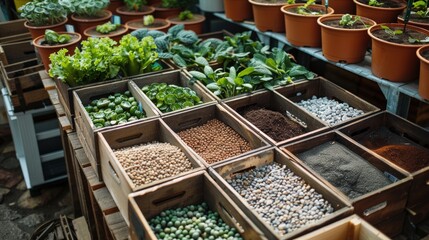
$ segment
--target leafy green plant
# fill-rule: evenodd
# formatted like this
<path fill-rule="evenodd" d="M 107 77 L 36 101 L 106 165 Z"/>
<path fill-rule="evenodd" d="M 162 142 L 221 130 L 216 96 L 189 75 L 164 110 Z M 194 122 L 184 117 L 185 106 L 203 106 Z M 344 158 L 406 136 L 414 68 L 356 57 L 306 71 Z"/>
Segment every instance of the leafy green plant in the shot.
<path fill-rule="evenodd" d="M 180 12 L 179 15 L 179 19 L 183 21 L 185 20 L 189 20 L 193 18 L 193 15 L 191 11 L 187 10 Z"/>
<path fill-rule="evenodd" d="M 341 18 L 340 22 L 339 20 L 339 25 L 346 28 L 350 28 L 354 27 L 356 23 L 360 23 L 367 28 L 369 27 L 362 21 L 362 20 L 360 16 L 353 16 L 349 14 L 344 14 Z"/>
<path fill-rule="evenodd" d="M 155 19 L 153 16 L 154 15 L 145 15 L 143 18 L 143 24 L 146 26 L 152 25 L 154 23 Z"/>
<path fill-rule="evenodd" d="M 315 0 L 307 0 L 307 1 L 304 5 L 297 7 L 297 12 L 298 14 L 307 15 L 319 15 L 324 13 L 325 12 L 321 10 L 319 11 L 312 10 L 310 7 L 311 5 L 315 4 Z"/>
<path fill-rule="evenodd" d="M 380 2 L 377 0 L 369 0 L 368 5 L 371 6 L 380 7 L 384 5 L 384 3 Z"/>
<path fill-rule="evenodd" d="M 114 24 L 109 21 L 101 25 L 96 26 L 96 31 L 103 34 L 107 34 L 116 30 L 122 25 L 120 24 Z"/>
<path fill-rule="evenodd" d="M 80 17 L 98 17 L 103 16 L 103 10 L 109 5 L 110 1 L 108 0 L 70 0 L 72 6 L 76 15 Z"/>
<path fill-rule="evenodd" d="M 35 26 L 44 26 L 53 25 L 61 22 L 65 20 L 68 12 L 67 8 L 58 2 L 54 0 L 35 0 L 28 2 L 24 5 L 19 8 L 20 16 L 26 19 L 30 25 Z"/>
<path fill-rule="evenodd" d="M 71 36 L 68 34 L 59 34 L 52 30 L 49 29 L 45 30 L 44 42 L 42 42 L 42 44 L 55 45 L 59 44 L 63 44 L 67 43 L 71 40 Z"/>
<path fill-rule="evenodd" d="M 124 0 L 125 5 L 128 10 L 130 11 L 134 11 L 139 12 L 137 11 L 142 11 L 144 6 L 148 3 L 147 2 L 146 0 Z"/>
<path fill-rule="evenodd" d="M 380 26 L 385 32 L 386 33 L 392 38 L 397 38 L 397 36 L 403 34 L 403 30 L 399 29 L 392 29 L 389 27 L 385 25 L 382 25 Z"/>

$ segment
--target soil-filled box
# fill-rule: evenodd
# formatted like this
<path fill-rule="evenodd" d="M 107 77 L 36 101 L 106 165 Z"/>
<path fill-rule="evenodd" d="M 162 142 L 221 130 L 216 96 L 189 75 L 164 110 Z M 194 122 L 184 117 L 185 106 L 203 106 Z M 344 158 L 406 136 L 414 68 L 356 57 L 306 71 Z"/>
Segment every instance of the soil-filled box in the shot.
<path fill-rule="evenodd" d="M 223 106 L 237 117 L 241 121 L 251 127 L 256 132 L 273 145 L 280 145 L 323 132 L 330 129 L 328 125 L 324 123 L 310 114 L 304 111 L 287 99 L 272 91 L 266 92 L 264 91 L 253 95 L 229 100 L 222 102 Z"/>
<path fill-rule="evenodd" d="M 341 198 L 319 180 L 307 173 L 304 168 L 295 163 L 285 154 L 276 148 L 270 148 L 226 163 L 215 166 L 209 169 L 209 173 L 243 211 L 264 233 L 268 239 L 292 239 L 352 214 L 353 209 L 347 201 Z"/>
<path fill-rule="evenodd" d="M 227 110 L 219 104 L 196 109 L 181 112 L 181 113 L 162 117 L 163 121 L 172 129 L 191 150 L 203 164 L 207 167 L 231 160 L 235 158 L 261 150 L 270 146 L 263 138 L 255 133 L 252 129 L 241 122 Z"/>
<path fill-rule="evenodd" d="M 360 118 L 365 117 L 379 111 L 379 109 L 362 99 L 324 78 L 320 77 L 313 80 L 301 82 L 280 88 L 275 89 L 278 93 L 291 100 L 307 111 L 315 115 L 322 120 L 326 122 L 332 127 L 338 127 Z"/>
<path fill-rule="evenodd" d="M 356 215 L 353 215 L 333 223 L 310 233 L 296 239 L 297 240 L 311 240 L 315 239 L 320 240 L 342 240 L 346 239 L 351 240 L 389 240 L 390 238 L 385 235 L 363 219 Z"/>
<path fill-rule="evenodd" d="M 198 85 L 189 83 L 189 77 L 180 70 L 172 71 L 140 78 L 136 78 L 131 81 L 138 89 L 147 88 L 149 92 L 154 94 L 150 100 L 148 95 L 142 92 L 147 101 L 151 104 L 152 108 L 157 110 L 158 114 L 162 116 L 179 112 L 191 108 L 207 106 L 216 103 L 215 99 L 212 97 Z M 195 96 L 191 96 L 191 90 L 201 102 L 198 105 Z M 166 104 L 167 97 L 171 97 L 172 104 Z M 178 105 L 178 110 L 170 109 L 174 105 Z M 158 84 L 165 84 L 168 86 L 156 87 L 154 85 L 161 86 Z M 187 103 L 193 103 L 186 107 L 182 106 Z M 164 95 L 163 99 L 159 99 L 159 95 Z M 182 89 L 187 87 L 187 90 Z M 160 104 L 158 108 L 157 103 Z"/>
<path fill-rule="evenodd" d="M 121 213 L 128 223 L 128 217 L 127 198 L 128 194 L 147 188 L 158 185 L 164 182 L 198 171 L 205 169 L 205 168 L 165 124 L 158 118 L 108 130 L 98 133 L 102 174 L 103 180 L 113 197 Z M 181 155 L 173 161 L 168 161 L 170 155 L 175 157 Z M 182 171 L 176 170 L 185 165 L 187 166 Z M 136 175 L 146 175 L 148 179 L 139 179 L 143 176 Z M 149 160 L 144 154 L 151 155 Z M 164 143 L 161 145 L 154 144 L 155 142 Z M 153 178 L 155 174 L 157 178 Z"/>
<path fill-rule="evenodd" d="M 145 117 L 134 121 L 145 121 L 154 118 L 159 117 L 155 109 L 152 109 L 150 104 L 144 100 L 140 90 L 135 88 L 129 84 L 129 81 L 124 80 L 111 83 L 85 88 L 80 89 L 73 92 L 76 121 L 76 131 L 84 150 L 87 155 L 90 162 L 100 180 L 102 180 L 100 165 L 99 148 L 97 133 L 106 130 L 118 127 L 119 125 L 108 126 L 104 127 L 97 127 L 91 119 L 85 107 L 91 104 L 95 100 L 108 97 L 110 95 L 117 93 L 122 93 L 129 91 L 138 103 L 139 109 L 141 106 L 141 111 L 145 111 Z M 131 123 L 128 122 L 121 125 L 127 125 Z"/>
<path fill-rule="evenodd" d="M 174 209 L 191 207 L 205 203 L 208 209 L 215 213 L 231 228 L 235 228 L 244 240 L 253 240 L 266 239 L 263 234 L 237 206 L 217 184 L 205 171 L 200 171 L 165 183 L 161 185 L 134 193 L 129 195 L 129 216 L 130 226 L 129 231 L 131 239 L 158 239 L 155 234 L 150 225 L 152 219 L 168 210 L 172 211 Z M 179 236 L 173 239 L 181 239 Z M 203 219 L 201 224 L 205 224 Z M 202 218 L 207 216 L 203 215 Z M 186 225 L 185 228 L 190 225 Z"/>
<path fill-rule="evenodd" d="M 345 135 L 337 131 L 332 131 L 327 133 L 316 136 L 287 145 L 281 148 L 285 152 L 312 174 L 318 178 L 344 198 L 351 202 L 355 213 L 371 224 L 375 224 L 403 212 L 408 198 L 408 192 L 411 185 L 411 177 L 408 173 L 373 154 Z"/>
<path fill-rule="evenodd" d="M 343 133 L 347 135 L 375 153 L 386 161 L 399 167 L 410 173 L 413 179 L 408 198 L 407 207 L 411 209 L 416 208 L 414 211 L 419 214 L 429 214 L 429 208 L 423 209 L 425 213 L 418 212 L 416 207 L 421 204 L 426 203 L 429 195 L 429 187 L 428 183 L 429 179 L 429 132 L 423 128 L 407 120 L 387 112 L 381 112 L 374 115 L 338 129 Z"/>

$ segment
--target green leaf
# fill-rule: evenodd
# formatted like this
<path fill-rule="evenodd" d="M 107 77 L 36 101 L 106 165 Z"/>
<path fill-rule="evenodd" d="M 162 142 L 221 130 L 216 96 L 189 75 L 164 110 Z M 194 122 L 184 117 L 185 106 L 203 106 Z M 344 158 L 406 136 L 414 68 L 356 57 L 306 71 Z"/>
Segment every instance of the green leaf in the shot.
<path fill-rule="evenodd" d="M 248 83 L 245 83 L 241 85 L 244 87 L 250 89 L 254 88 L 253 87 L 252 85 Z"/>
<path fill-rule="evenodd" d="M 254 72 L 255 70 L 255 68 L 253 67 L 247 67 L 247 68 L 239 72 L 238 77 L 242 78 L 243 77 L 248 75 Z"/>
<path fill-rule="evenodd" d="M 206 75 L 200 72 L 196 71 L 189 71 L 189 72 L 191 75 L 192 76 L 200 80 L 207 78 Z"/>
<path fill-rule="evenodd" d="M 180 67 L 186 67 L 187 65 L 186 61 L 179 55 L 177 54 L 176 53 L 173 57 L 173 61 Z"/>
<path fill-rule="evenodd" d="M 234 78 L 228 77 L 226 77 L 226 79 L 230 84 L 235 85 L 235 81 Z"/>
<path fill-rule="evenodd" d="M 206 86 L 209 90 L 213 91 L 218 90 L 220 89 L 218 85 L 216 84 L 218 83 L 209 83 L 211 84 L 207 84 Z"/>
<path fill-rule="evenodd" d="M 207 64 L 204 68 L 204 74 L 209 77 L 214 73 L 213 69 L 208 65 Z"/>
<path fill-rule="evenodd" d="M 233 79 L 236 78 L 236 71 L 235 67 L 231 67 L 229 73 L 229 77 Z"/>
<path fill-rule="evenodd" d="M 263 86 L 267 89 L 271 91 L 274 91 L 274 89 L 270 82 L 264 82 Z"/>
<path fill-rule="evenodd" d="M 197 57 L 195 60 L 196 63 L 201 66 L 208 66 L 209 64 L 209 62 L 203 57 Z M 207 73 L 206 75 L 208 75 Z"/>
<path fill-rule="evenodd" d="M 243 85 L 244 84 L 244 80 L 242 78 L 238 77 L 234 79 L 235 84 L 239 86 Z"/>

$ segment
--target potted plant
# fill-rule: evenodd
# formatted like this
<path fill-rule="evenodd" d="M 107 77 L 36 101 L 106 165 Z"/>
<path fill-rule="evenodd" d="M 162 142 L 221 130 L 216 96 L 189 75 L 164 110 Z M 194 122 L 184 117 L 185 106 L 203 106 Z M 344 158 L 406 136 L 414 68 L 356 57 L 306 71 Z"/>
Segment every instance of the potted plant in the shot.
<path fill-rule="evenodd" d="M 109 21 L 113 13 L 105 9 L 109 5 L 109 0 L 72 0 L 71 2 L 74 8 L 74 12 L 71 17 L 75 24 L 75 32 L 77 32 L 84 36 L 84 30 L 90 27 L 99 25 Z M 83 37 L 84 41 L 87 37 Z"/>
<path fill-rule="evenodd" d="M 429 0 L 414 0 L 413 3 L 412 8 L 410 14 L 409 24 L 424 28 L 429 30 L 429 5 L 428 7 Z M 402 13 L 404 14 L 398 15 L 398 20 L 399 24 L 404 22 L 404 18 L 405 12 Z"/>
<path fill-rule="evenodd" d="M 116 9 L 124 5 L 124 1 L 122 0 L 110 0 L 109 4 L 106 9 L 112 12 L 112 14 L 117 14 Z"/>
<path fill-rule="evenodd" d="M 262 31 L 283 32 L 285 28 L 283 17 L 283 15 L 281 11 L 281 7 L 288 3 L 291 3 L 295 1 L 281 0 L 247 0 L 251 3 L 254 19 L 255 25 L 258 30 Z"/>
<path fill-rule="evenodd" d="M 47 29 L 44 35 L 42 35 L 33 40 L 33 44 L 37 49 L 40 57 L 44 65 L 46 71 L 49 71 L 49 67 L 50 63 L 49 56 L 54 53 L 63 48 L 67 49 L 69 53 L 73 54 L 76 47 L 81 39 L 81 35 L 78 33 L 58 32 L 52 31 L 54 30 Z"/>
<path fill-rule="evenodd" d="M 144 29 L 157 30 L 165 32 L 167 31 L 171 24 L 171 23 L 164 19 L 156 18 L 155 19 L 153 15 L 147 15 L 142 18 L 143 19 L 132 20 L 125 23 L 126 27 L 131 31 L 144 28 Z"/>
<path fill-rule="evenodd" d="M 373 20 L 355 15 L 345 14 L 333 14 L 320 17 L 317 21 L 321 27 L 322 49 L 323 54 L 328 60 L 336 62 L 355 63 L 360 62 L 364 59 L 366 51 L 370 43 L 370 39 L 367 33 L 367 28 L 376 24 Z"/>
<path fill-rule="evenodd" d="M 194 5 L 196 4 L 196 0 L 162 0 L 160 1 L 162 2 L 151 5 L 155 8 L 155 18 L 160 18 L 165 19 L 168 17 L 172 16 L 176 16 L 183 10 L 188 9 Z"/>
<path fill-rule="evenodd" d="M 122 37 L 124 35 L 128 32 L 128 28 L 124 25 L 120 24 L 114 24 L 109 21 L 101 25 L 99 25 L 88 28 L 84 31 L 84 35 L 87 37 L 108 37 L 118 42 Z"/>
<path fill-rule="evenodd" d="M 229 18 L 234 21 L 243 21 L 247 19 L 252 19 L 253 17 L 252 6 L 248 0 L 224 0 L 224 8 L 226 17 Z M 241 9 L 238 12 L 237 9 Z"/>
<path fill-rule="evenodd" d="M 328 3 L 328 5 L 332 8 L 333 8 L 336 14 L 355 14 L 356 10 L 356 7 L 354 2 L 352 1 L 354 0 L 322 0 L 320 4 L 325 5 L 327 1 Z"/>
<path fill-rule="evenodd" d="M 305 3 L 289 4 L 282 7 L 281 10 L 284 14 L 284 18 L 286 33 L 286 37 L 288 41 L 292 44 L 296 46 L 315 47 L 321 47 L 321 29 L 317 22 L 318 17 L 335 13 L 332 8 L 323 6 L 324 5 L 315 4 L 315 0 L 309 0 Z"/>
<path fill-rule="evenodd" d="M 207 12 L 223 12 L 224 10 L 224 1 L 222 0 L 199 0 L 199 7 L 202 11 Z M 238 10 L 241 11 L 242 11 L 242 9 Z"/>
<path fill-rule="evenodd" d="M 124 0 L 125 4 L 125 5 L 120 7 L 116 9 L 116 11 L 121 18 L 122 23 L 125 23 L 131 20 L 140 19 L 144 16 L 147 15 L 154 14 L 152 13 L 156 10 L 154 8 L 150 6 L 146 6 L 147 2 L 146 0 Z"/>
<path fill-rule="evenodd" d="M 373 20 L 377 23 L 392 23 L 397 21 L 397 17 L 406 7 L 405 1 L 397 0 L 353 0 L 356 5 L 356 15 L 368 18 Z"/>
<path fill-rule="evenodd" d="M 203 33 L 203 24 L 205 20 L 205 15 L 195 14 L 188 10 L 187 10 L 180 12 L 179 16 L 171 16 L 166 19 L 168 21 L 173 25 L 183 24 L 186 30 L 191 30 L 195 32 L 196 34 L 200 34 Z"/>
<path fill-rule="evenodd" d="M 417 51 L 417 55 L 420 61 L 419 86 L 418 91 L 420 96 L 424 99 L 429 100 L 429 45 L 428 45 L 420 47 Z"/>
<path fill-rule="evenodd" d="M 64 26 L 67 21 L 67 8 L 61 4 L 55 1 L 45 0 L 36 0 L 28 2 L 24 5 L 19 8 L 20 16 L 26 19 L 24 24 L 29 30 L 32 38 L 34 39 L 39 36 L 44 35 L 46 29 L 50 29 L 56 31 L 65 31 L 65 26 Z"/>

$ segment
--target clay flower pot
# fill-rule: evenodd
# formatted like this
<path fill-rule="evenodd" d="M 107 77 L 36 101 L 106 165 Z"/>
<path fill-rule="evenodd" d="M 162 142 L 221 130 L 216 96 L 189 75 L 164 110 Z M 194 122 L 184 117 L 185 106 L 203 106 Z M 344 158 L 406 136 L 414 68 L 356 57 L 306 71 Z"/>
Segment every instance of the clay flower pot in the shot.
<path fill-rule="evenodd" d="M 163 8 L 161 7 L 161 3 L 157 3 L 152 5 L 152 8 L 153 6 L 155 10 L 154 15 L 155 18 L 165 19 L 171 16 L 174 16 L 179 15 L 180 11 L 181 12 L 180 8 Z"/>
<path fill-rule="evenodd" d="M 140 19 L 142 19 L 145 15 L 149 15 L 153 13 L 155 10 L 155 8 L 151 6 L 144 6 L 142 10 L 143 11 L 129 11 L 126 6 L 122 6 L 116 9 L 117 14 L 121 17 L 121 23 L 125 23 L 131 20 Z"/>
<path fill-rule="evenodd" d="M 85 29 L 90 28 L 90 27 L 100 25 L 108 21 L 110 21 L 111 15 L 112 17 L 112 12 L 108 10 L 103 10 L 103 14 L 101 17 L 87 18 L 79 16 L 75 15 L 77 14 L 72 14 L 71 17 L 75 23 L 75 32 L 80 33 L 82 36 L 82 40 L 84 40 L 87 38 L 84 34 Z"/>
<path fill-rule="evenodd" d="M 320 15 L 304 15 L 296 13 L 295 10 L 300 6 L 304 6 L 303 2 L 298 4 L 289 4 L 282 7 L 281 10 L 284 14 L 284 19 L 286 35 L 287 40 L 292 44 L 296 46 L 315 47 L 321 47 L 321 29 L 317 22 L 317 19 L 322 16 L 334 14 L 334 10 L 329 7 L 327 13 Z M 325 6 L 315 4 L 308 7 L 313 11 L 325 11 Z"/>
<path fill-rule="evenodd" d="M 367 48 L 370 42 L 370 38 L 367 32 L 367 27 L 361 25 L 360 28 L 346 28 L 339 26 L 338 22 L 342 19 L 343 14 L 333 14 L 320 17 L 317 21 L 321 27 L 322 49 L 323 54 L 328 60 L 336 62 L 355 63 L 361 62 L 364 59 Z M 361 17 L 362 20 L 366 25 L 371 26 L 377 24 L 372 20 L 367 18 Z"/>
<path fill-rule="evenodd" d="M 38 37 L 33 40 L 33 44 L 37 49 L 40 57 L 44 65 L 46 71 L 48 72 L 50 68 L 49 65 L 50 65 L 50 61 L 49 57 L 51 54 L 56 52 L 63 48 L 65 48 L 68 50 L 68 54 L 73 55 L 74 51 L 81 39 L 81 35 L 78 33 L 58 32 L 58 34 L 67 34 L 71 36 L 72 38 L 68 43 L 64 44 L 54 45 L 42 44 L 43 41 L 45 41 L 45 35 L 42 35 Z"/>
<path fill-rule="evenodd" d="M 164 19 L 155 18 L 155 20 L 153 24 L 146 26 L 144 25 L 143 20 L 144 19 L 136 20 L 132 20 L 126 23 L 125 25 L 128 29 L 129 32 L 131 32 L 138 29 L 144 28 L 152 30 L 157 30 L 165 32 L 167 32 L 168 28 L 170 27 L 171 23 Z"/>
<path fill-rule="evenodd" d="M 85 34 L 86 38 L 91 37 L 108 37 L 116 41 L 117 43 L 122 37 L 122 36 L 128 33 L 128 29 L 125 25 L 121 25 L 118 29 L 107 34 L 100 33 L 96 31 L 96 27 L 98 26 L 94 26 L 89 28 L 84 31 L 84 36 Z"/>
<path fill-rule="evenodd" d="M 247 19 L 252 19 L 253 17 L 252 6 L 249 2 L 248 0 L 224 0 L 224 4 L 225 14 L 227 18 L 229 18 L 234 21 L 243 21 Z M 239 11 L 236 10 L 239 9 Z"/>
<path fill-rule="evenodd" d="M 372 61 L 371 65 L 372 73 L 376 76 L 394 82 L 407 82 L 416 80 L 418 78 L 419 70 L 419 61 L 416 55 L 416 50 L 424 44 L 404 44 L 394 43 L 377 37 L 374 33 L 377 31 L 384 31 L 381 27 L 381 25 L 387 26 L 392 29 L 403 29 L 403 24 L 393 23 L 385 23 L 383 24 L 378 24 L 373 26 L 368 29 L 368 33 L 372 40 L 371 42 L 372 46 Z M 410 25 L 407 25 L 407 31 L 411 31 L 421 33 L 429 37 L 429 32 L 428 30 Z"/>
<path fill-rule="evenodd" d="M 345 13 L 351 14 L 355 14 L 356 10 L 356 7 L 354 2 L 352 1 L 354 0 L 330 0 L 328 1 L 329 7 L 333 8 L 336 14 L 347 14 Z M 324 0 L 322 0 L 321 5 L 324 5 L 326 1 Z"/>
<path fill-rule="evenodd" d="M 166 19 L 169 22 L 173 25 L 183 24 L 185 29 L 194 31 L 196 34 L 200 34 L 203 33 L 203 25 L 206 18 L 205 17 L 205 16 L 198 14 L 193 14 L 193 18 L 191 19 L 184 20 L 180 20 L 178 16 L 171 16 Z"/>
<path fill-rule="evenodd" d="M 392 2 L 397 6 L 393 7 L 380 7 L 370 6 L 367 4 L 368 0 L 352 0 L 355 2 L 356 6 L 356 15 L 368 18 L 373 20 L 377 23 L 393 23 L 397 21 L 397 17 L 406 7 L 406 6 L 405 2 L 392 0 Z"/>
<path fill-rule="evenodd" d="M 47 30 L 48 29 L 56 31 L 56 32 L 65 31 L 65 24 L 67 23 L 68 19 L 66 18 L 65 20 L 61 22 L 54 25 L 40 26 L 33 26 L 28 23 L 28 21 L 26 21 L 24 22 L 24 26 L 28 29 L 33 40 L 40 36 L 44 35 L 46 29 Z"/>
<path fill-rule="evenodd" d="M 267 3 L 259 2 L 256 0 L 247 0 L 252 4 L 252 8 L 254 19 L 255 25 L 258 30 L 262 31 L 283 32 L 285 29 L 285 25 L 283 19 L 283 15 L 281 11 L 281 7 L 286 4 L 285 2 L 281 3 Z M 234 11 L 238 11 L 237 9 Z"/>
<path fill-rule="evenodd" d="M 420 62 L 419 84 L 419 95 L 424 99 L 429 100 L 429 45 L 428 45 L 420 47 L 417 51 L 417 57 L 419 58 Z"/>
<path fill-rule="evenodd" d="M 408 24 L 410 24 L 419 27 L 429 30 L 429 18 L 422 18 L 414 17 L 412 13 L 408 22 Z M 403 15 L 398 15 L 397 20 L 398 23 L 404 23 Z"/>

